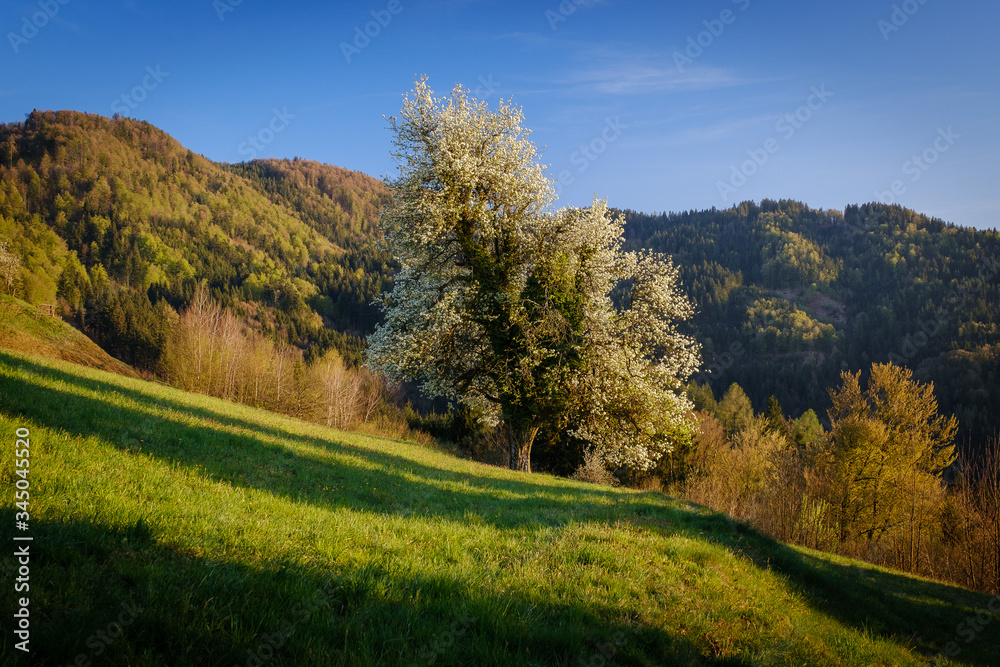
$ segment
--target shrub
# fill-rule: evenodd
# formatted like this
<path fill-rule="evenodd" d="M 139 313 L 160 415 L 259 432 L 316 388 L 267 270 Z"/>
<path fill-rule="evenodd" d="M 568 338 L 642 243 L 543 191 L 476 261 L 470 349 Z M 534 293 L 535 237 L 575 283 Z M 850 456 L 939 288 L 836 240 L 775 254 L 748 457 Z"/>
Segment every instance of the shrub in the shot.
<path fill-rule="evenodd" d="M 620 482 L 606 468 L 603 461 L 598 452 L 590 448 L 584 454 L 584 462 L 574 473 L 570 478 L 574 480 L 613 486 L 617 486 Z"/>

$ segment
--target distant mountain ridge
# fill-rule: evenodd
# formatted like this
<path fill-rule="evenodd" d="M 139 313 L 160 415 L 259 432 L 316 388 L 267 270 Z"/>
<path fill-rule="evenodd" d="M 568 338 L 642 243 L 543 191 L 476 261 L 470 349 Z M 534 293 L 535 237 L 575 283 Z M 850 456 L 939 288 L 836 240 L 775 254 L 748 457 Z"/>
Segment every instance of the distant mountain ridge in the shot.
<path fill-rule="evenodd" d="M 801 202 L 764 200 L 758 204 L 748 201 L 730 209 L 651 215 L 625 210 L 629 244 L 671 254 L 682 269 L 684 283 L 699 309 L 693 328 L 704 345 L 706 373 L 702 376 L 718 394 L 732 382 L 740 383 L 761 411 L 772 394 L 793 415 L 811 407 L 824 414 L 828 388 L 836 384 L 841 370 L 867 369 L 873 362 L 892 362 L 913 368 L 921 379 L 935 382 L 942 408 L 958 415 L 966 435 L 983 438 L 1000 427 L 1000 237 L 995 230 L 967 229 L 896 206 L 876 203 L 846 206 L 844 212 L 812 209 Z"/>

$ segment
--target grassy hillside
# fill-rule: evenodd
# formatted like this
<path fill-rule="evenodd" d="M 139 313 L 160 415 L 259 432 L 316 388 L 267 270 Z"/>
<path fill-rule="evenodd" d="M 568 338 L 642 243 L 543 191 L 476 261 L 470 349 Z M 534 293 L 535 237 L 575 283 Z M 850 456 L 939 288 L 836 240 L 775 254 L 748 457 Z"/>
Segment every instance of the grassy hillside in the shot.
<path fill-rule="evenodd" d="M 0 294 L 0 348 L 30 353 L 51 359 L 62 360 L 135 378 L 135 372 L 128 366 L 109 355 L 86 336 L 59 318 L 50 316 L 24 301 Z"/>
<path fill-rule="evenodd" d="M 3 492 L 0 540 L 12 544 L 15 429 L 31 430 L 31 603 L 33 664 L 58 665 L 72 662 L 119 665 L 504 664 L 527 665 L 671 664 L 782 665 L 924 664 L 954 640 L 963 664 L 994 664 L 1000 643 L 991 626 L 966 643 L 961 624 L 990 603 L 985 596 L 774 542 L 724 517 L 653 493 L 603 488 L 540 475 L 526 476 L 477 464 L 407 443 L 343 433 L 133 379 L 13 353 L 1 353 L 0 363 L 0 458 Z M 13 665 L 15 652 L 7 622 L 2 661 Z M 3 588 L 10 591 L 13 558 L 5 556 Z"/>

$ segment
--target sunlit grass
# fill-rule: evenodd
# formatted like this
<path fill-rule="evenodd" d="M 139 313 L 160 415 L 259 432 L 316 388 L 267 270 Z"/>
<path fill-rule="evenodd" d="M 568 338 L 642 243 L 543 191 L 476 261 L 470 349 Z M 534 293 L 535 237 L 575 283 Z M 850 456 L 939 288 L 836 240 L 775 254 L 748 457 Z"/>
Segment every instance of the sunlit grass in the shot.
<path fill-rule="evenodd" d="M 250 655 L 271 655 L 265 664 L 602 664 L 922 664 L 955 639 L 956 626 L 989 602 L 984 596 L 771 541 L 723 516 L 652 493 L 598 487 L 542 475 L 528 476 L 470 462 L 430 448 L 329 429 L 158 385 L 13 354 L 0 354 L 0 433 L 3 489 L 13 489 L 13 431 L 22 426 L 32 430 L 31 509 L 33 647 L 36 664 L 68 665 L 81 653 L 99 665 L 247 664 Z M 987 633 L 962 646 L 961 660 L 986 665 L 1000 651 L 995 634 Z M 94 635 L 118 617 L 125 602 L 144 610 L 108 645 Z M 13 522 L 12 492 L 4 492 L 1 538 L 9 544 Z M 8 662 L 15 653 L 7 641 L 2 653 Z M 294 631 L 279 641 L 283 626 Z"/>

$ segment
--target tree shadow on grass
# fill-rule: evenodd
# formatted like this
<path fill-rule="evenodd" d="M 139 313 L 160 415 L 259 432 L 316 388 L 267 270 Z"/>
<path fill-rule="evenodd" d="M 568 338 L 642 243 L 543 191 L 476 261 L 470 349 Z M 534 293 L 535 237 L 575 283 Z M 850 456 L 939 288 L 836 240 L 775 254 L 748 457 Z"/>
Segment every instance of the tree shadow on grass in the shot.
<path fill-rule="evenodd" d="M 962 663 L 990 665 L 1000 664 L 1000 633 L 997 629 L 1000 614 L 970 639 L 967 622 L 988 609 L 992 599 L 988 596 L 955 586 L 912 576 L 863 563 L 844 563 L 843 559 L 819 552 L 790 546 L 742 525 L 739 537 L 728 539 L 723 531 L 717 534 L 716 541 L 745 556 L 758 566 L 774 573 L 816 610 L 848 626 L 866 631 L 877 636 L 891 638 L 932 659 L 954 642 L 958 652 L 949 654 Z"/>
<path fill-rule="evenodd" d="M 988 625 L 970 641 L 968 632 L 959 633 L 962 624 L 988 610 L 992 599 L 985 595 L 956 586 L 913 576 L 822 552 L 791 546 L 760 532 L 748 525 L 699 505 L 684 502 L 660 507 L 658 516 L 666 518 L 668 527 L 656 519 L 641 520 L 650 530 L 666 536 L 678 533 L 719 545 L 779 578 L 788 590 L 817 612 L 851 628 L 897 643 L 929 658 L 939 655 L 953 641 L 960 651 L 951 654 L 957 662 L 997 666 L 1000 653 L 1000 637 L 995 624 Z M 1000 614 L 993 620 L 1000 623 Z"/>
<path fill-rule="evenodd" d="M 104 400 L 41 386 L 0 374 L 0 410 L 26 417 L 39 424 L 76 435 L 97 437 L 125 451 L 140 450 L 164 461 L 173 461 L 219 480 L 317 506 L 402 516 L 435 516 L 463 523 L 471 514 L 495 528 L 525 530 L 543 526 L 560 527 L 572 522 L 625 522 L 665 536 L 678 534 L 717 544 L 782 577 L 812 608 L 850 627 L 909 646 L 926 655 L 936 654 L 950 641 L 958 641 L 957 626 L 989 603 L 988 598 L 956 588 L 859 565 L 847 565 L 784 545 L 722 515 L 667 501 L 657 494 L 562 487 L 543 487 L 524 481 L 478 477 L 428 466 L 405 457 L 328 439 L 323 440 L 254 423 L 248 425 L 260 436 L 232 431 L 249 424 L 213 410 L 163 399 L 93 379 L 89 380 L 0 353 L 0 362 L 101 394 Z M 962 640 L 962 660 L 990 664 L 999 650 L 994 632 L 985 631 L 967 646 Z M 317 456 L 294 453 L 280 444 L 281 439 L 324 448 Z M 194 413 L 209 422 L 195 425 L 154 412 L 167 408 L 181 414 Z M 132 404 L 111 406 L 106 399 L 112 392 L 124 395 Z M 347 455 L 334 461 L 322 456 L 325 451 Z"/>
<path fill-rule="evenodd" d="M 535 498 L 569 495 L 563 503 L 590 499 L 607 502 L 608 494 L 606 490 L 563 487 L 545 487 L 531 482 L 480 476 L 428 466 L 404 456 L 355 445 L 336 438 L 336 431 L 303 423 L 302 427 L 326 431 L 330 436 L 321 438 L 278 428 L 262 423 L 251 414 L 256 411 L 236 404 L 224 404 L 236 411 L 247 413 L 247 420 L 204 407 L 168 399 L 103 381 L 85 378 L 0 352 L 0 361 L 44 378 L 100 395 L 96 398 L 58 390 L 0 375 L 0 401 L 0 405 L 57 429 L 84 436 L 96 436 L 123 450 L 141 451 L 189 465 L 198 463 L 216 478 L 247 486 L 255 486 L 280 495 L 298 498 L 305 488 L 282 475 L 280 469 L 255 483 L 245 474 L 243 482 L 232 474 L 234 465 L 238 469 L 277 458 L 279 466 L 312 461 L 325 467 L 321 480 L 337 480 L 339 469 L 350 467 L 291 451 L 280 441 L 302 444 L 376 464 L 370 467 L 353 466 L 353 482 L 388 489 L 402 480 L 424 482 L 434 485 L 465 485 L 471 493 L 495 494 L 498 490 L 514 496 Z M 116 395 L 126 398 L 132 405 L 109 404 Z M 190 424 L 189 415 L 209 423 Z M 379 505 L 378 498 L 364 497 L 364 502 Z M 205 447 L 184 447 L 184 442 L 199 443 Z M 450 498 L 456 492 L 441 491 Z M 163 410 L 171 411 L 173 415 L 162 415 Z M 276 419 L 291 419 L 275 414 Z M 400 443 L 415 448 L 414 443 Z M 391 471 L 405 471 L 405 476 Z"/>
<path fill-rule="evenodd" d="M 33 521 L 30 665 L 197 665 L 202 667 L 240 665 L 514 665 L 673 664 L 746 665 L 744 661 L 713 658 L 685 636 L 621 618 L 620 610 L 593 606 L 551 604 L 522 595 L 472 589 L 466 582 L 400 571 L 377 563 L 355 568 L 308 569 L 278 560 L 254 567 L 181 553 L 141 524 L 119 529 L 79 521 L 51 522 Z M 0 649 L 0 662 L 13 665 L 25 658 L 8 639 Z M 11 511 L 0 511 L 4 527 L 13 524 Z M 0 539 L 10 540 L 7 528 Z"/>

